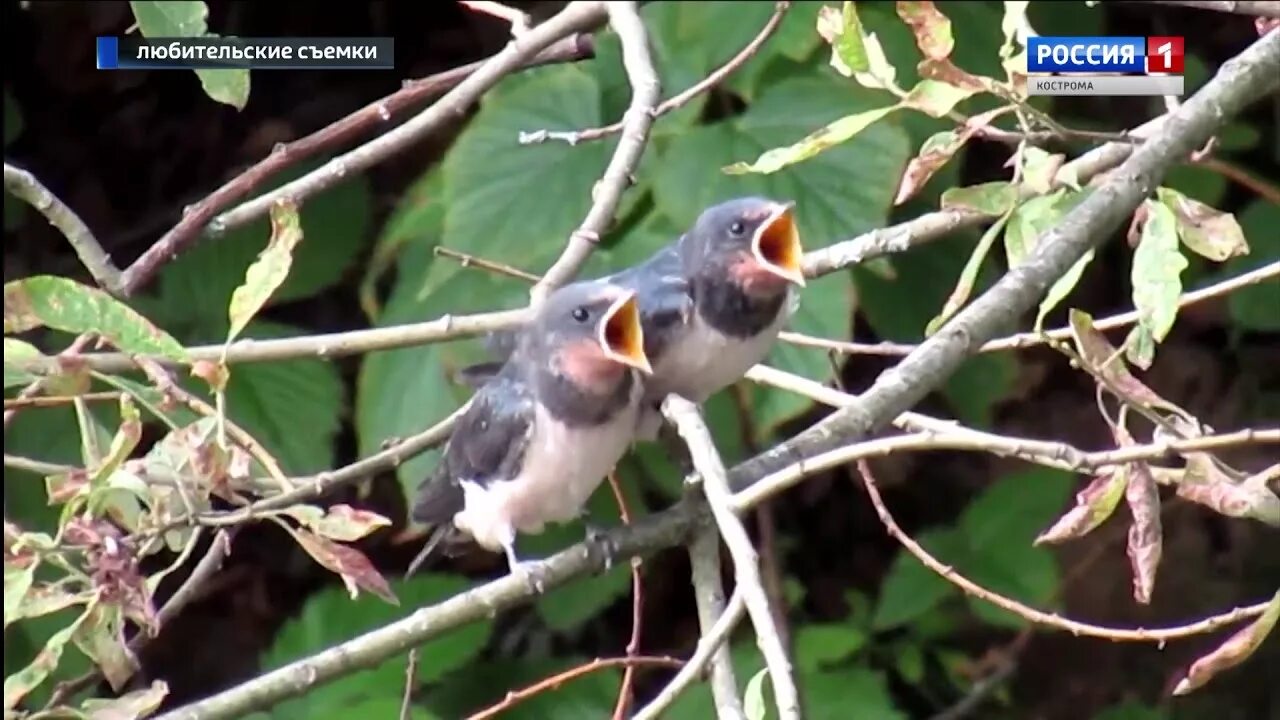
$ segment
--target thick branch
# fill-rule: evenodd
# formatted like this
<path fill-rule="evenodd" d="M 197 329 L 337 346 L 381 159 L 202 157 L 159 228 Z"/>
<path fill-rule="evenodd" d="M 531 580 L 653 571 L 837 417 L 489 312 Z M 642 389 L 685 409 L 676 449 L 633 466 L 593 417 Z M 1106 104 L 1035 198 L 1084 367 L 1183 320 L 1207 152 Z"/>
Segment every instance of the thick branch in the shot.
<path fill-rule="evenodd" d="M 604 4 L 597 2 L 576 2 L 568 5 L 558 14 L 516 38 L 428 108 L 399 126 L 361 146 L 332 159 L 316 170 L 219 215 L 209 223 L 208 232 L 216 235 L 241 226 L 267 215 L 271 206 L 279 199 L 288 198 L 298 203 L 404 151 L 406 147 L 418 141 L 467 110 L 482 94 L 511 72 L 529 63 L 536 55 L 556 42 L 575 33 L 588 31 L 600 23 L 606 14 Z M 135 261 L 124 274 L 123 281 L 126 292 L 136 291 L 160 266 L 197 237 L 192 231 L 204 225 L 193 222 L 184 229 L 184 234 L 175 234 L 177 227 Z"/>
<path fill-rule="evenodd" d="M 670 395 L 663 402 L 663 413 L 675 426 L 689 448 L 694 466 L 702 478 L 702 485 L 715 522 L 733 558 L 737 587 L 743 594 L 755 631 L 757 643 L 764 657 L 772 684 L 780 719 L 801 718 L 799 694 L 795 685 L 791 663 L 776 624 L 760 574 L 757 554 L 741 521 L 731 508 L 731 499 L 725 469 L 709 432 L 696 405 L 676 395 Z"/>
<path fill-rule="evenodd" d="M 661 86 L 652 60 L 647 33 L 634 2 L 607 2 L 609 20 L 621 43 L 624 65 L 632 91 L 631 102 L 625 114 L 623 134 L 602 177 L 595 187 L 592 207 L 579 228 L 573 232 L 563 253 L 531 291 L 533 302 L 539 302 L 551 291 L 569 281 L 586 261 L 613 220 L 623 192 L 633 182 L 632 175 L 646 146 L 653 119 L 653 111 L 660 98 Z"/>
<path fill-rule="evenodd" d="M 80 217 L 47 188 L 31 173 L 5 162 L 3 168 L 4 189 L 32 206 L 63 234 L 95 281 L 103 288 L 114 295 L 120 295 L 123 286 L 121 274 L 92 232 Z"/>

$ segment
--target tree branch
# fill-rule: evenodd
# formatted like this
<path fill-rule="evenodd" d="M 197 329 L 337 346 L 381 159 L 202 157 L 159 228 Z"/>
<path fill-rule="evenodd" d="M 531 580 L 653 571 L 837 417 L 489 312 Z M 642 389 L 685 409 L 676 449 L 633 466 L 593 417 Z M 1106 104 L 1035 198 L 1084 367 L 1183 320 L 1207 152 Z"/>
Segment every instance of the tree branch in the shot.
<path fill-rule="evenodd" d="M 630 669 L 638 665 L 651 665 L 671 667 L 679 667 L 683 664 L 675 658 L 638 656 L 640 657 L 600 658 L 546 678 L 520 690 L 508 692 L 502 701 L 469 716 L 466 720 L 487 720 L 512 707 L 520 702 L 538 694 L 557 687 L 563 683 L 601 669 L 610 667 L 623 666 Z"/>
<path fill-rule="evenodd" d="M 776 2 L 774 12 L 758 34 L 734 56 L 704 78 L 685 90 L 659 104 L 651 113 L 654 119 L 679 109 L 698 96 L 717 86 L 754 56 L 768 39 L 773 35 L 790 6 L 791 2 Z M 543 143 L 549 140 L 563 141 L 571 145 L 601 139 L 622 131 L 624 126 L 623 122 L 617 122 L 610 125 L 573 131 L 553 131 L 546 129 L 521 133 L 519 142 L 526 145 Z"/>
<path fill-rule="evenodd" d="M 610 24 L 620 39 L 625 70 L 632 89 L 632 99 L 623 119 L 623 134 L 603 175 L 594 188 L 592 206 L 582 224 L 573 232 L 563 253 L 530 291 L 533 304 L 540 302 L 553 290 L 569 281 L 587 260 L 603 234 L 613 221 L 623 192 L 633 181 L 632 175 L 647 144 L 655 107 L 660 98 L 661 85 L 653 65 L 647 33 L 634 2 L 611 2 L 606 4 Z"/>
<path fill-rule="evenodd" d="M 1080 622 L 1035 609 L 982 587 L 961 575 L 932 556 L 899 527 L 885 505 L 865 459 L 858 459 L 857 464 L 867 492 L 886 531 L 923 564 L 965 592 L 1015 614 L 1031 622 L 1067 631 L 1078 636 L 1082 635 L 1120 642 L 1161 642 L 1211 632 L 1239 621 L 1260 615 L 1267 606 L 1266 602 L 1239 608 L 1195 622 L 1179 626 L 1150 629 L 1111 628 Z"/>
<path fill-rule="evenodd" d="M 695 467 L 701 476 L 703 488 L 717 526 L 734 561 L 736 585 L 742 592 L 754 627 L 758 645 L 766 662 L 781 720 L 799 719 L 801 715 L 800 701 L 793 677 L 791 662 L 776 626 L 767 594 L 762 584 L 757 555 L 743 524 L 731 508 L 731 498 L 724 467 L 697 405 L 677 395 L 669 395 L 662 403 L 662 412 L 674 426 L 687 444 Z"/>
<path fill-rule="evenodd" d="M 91 343 L 95 337 L 95 333 L 90 332 L 78 335 L 68 347 L 58 354 L 61 358 L 71 355 L 78 355 L 82 349 Z M 50 378 L 40 378 L 22 389 L 16 397 L 20 399 L 32 398 L 42 393 Z M 10 424 L 20 410 L 19 408 L 5 408 L 3 416 L 3 427 L 6 432 Z"/>
<path fill-rule="evenodd" d="M 123 273 L 122 284 L 126 295 L 132 294 L 148 281 L 157 269 L 196 239 L 202 227 L 210 235 L 217 236 L 267 215 L 270 207 L 279 199 L 288 198 L 298 203 L 401 152 L 465 111 L 486 91 L 511 72 L 534 62 L 534 58 L 553 44 L 575 33 L 589 31 L 603 20 L 606 11 L 602 2 L 575 2 L 545 22 L 514 39 L 501 51 L 482 63 L 435 103 L 404 123 L 367 143 L 330 160 L 324 166 L 208 220 L 216 210 L 243 196 L 256 184 L 294 161 L 285 152 L 277 161 L 274 154 L 250 170 L 251 178 L 233 180 L 197 206 L 200 215 L 186 218 L 141 256 Z M 387 105 L 379 101 L 361 112 L 361 119 L 339 128 L 337 124 L 320 132 L 333 133 L 334 141 L 327 134 L 321 139 L 314 134 L 300 141 L 311 152 L 337 144 L 364 129 L 385 122 L 390 116 Z M 443 82 L 431 91 L 438 91 Z"/>
<path fill-rule="evenodd" d="M 722 720 L 745 720 L 745 713 L 742 706 L 729 648 L 724 642 L 745 610 L 745 596 L 741 588 L 736 588 L 733 595 L 741 605 L 737 612 L 738 618 L 725 619 L 730 616 L 725 604 L 722 582 L 720 555 L 720 539 L 712 527 L 708 527 L 695 535 L 688 547 L 691 566 L 691 577 L 701 632 L 707 638 L 713 638 L 720 627 L 719 640 L 707 640 L 705 664 L 708 660 L 711 664 L 711 690 L 718 717 Z M 677 684 L 680 680 L 678 675 L 669 685 L 676 687 L 668 702 L 672 702 L 680 689 Z M 695 654 L 704 648 L 701 643 Z M 658 703 L 655 699 L 650 708 Z"/>
<path fill-rule="evenodd" d="M 852 354 L 905 356 L 916 350 L 920 345 L 900 343 L 854 343 L 815 337 L 792 332 L 781 332 L 778 338 L 794 345 L 817 348 Z M 1195 291 L 1183 294 L 1178 300 L 1177 306 L 1181 309 L 1206 300 L 1227 295 L 1236 290 L 1280 277 L 1280 260 Z M 1044 344 L 1048 341 L 1068 340 L 1073 337 L 1071 327 L 1061 327 L 1041 333 L 1031 332 L 1019 333 L 984 343 L 977 349 L 977 353 L 983 353 L 1025 348 Z M 1128 326 L 1138 321 L 1139 311 L 1133 310 L 1098 320 L 1092 325 L 1100 332 Z"/>
<path fill-rule="evenodd" d="M 62 233 L 94 280 L 104 289 L 115 296 L 121 294 L 123 277 L 92 232 L 79 216 L 46 187 L 31 173 L 5 162 L 3 166 L 3 177 L 5 190 L 31 205 L 51 224 Z"/>

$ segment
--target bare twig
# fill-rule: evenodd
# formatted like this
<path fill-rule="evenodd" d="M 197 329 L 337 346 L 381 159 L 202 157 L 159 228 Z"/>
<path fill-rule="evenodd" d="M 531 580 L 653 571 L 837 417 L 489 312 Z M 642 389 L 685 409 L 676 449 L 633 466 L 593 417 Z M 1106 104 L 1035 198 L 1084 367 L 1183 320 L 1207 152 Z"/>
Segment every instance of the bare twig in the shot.
<path fill-rule="evenodd" d="M 643 665 L 671 667 L 680 667 L 683 663 L 678 659 L 667 657 L 652 657 L 641 656 L 633 657 L 597 659 L 544 679 L 523 689 L 509 692 L 502 701 L 468 717 L 467 720 L 485 720 L 493 717 L 528 698 L 558 687 L 564 683 L 595 671 L 611 667 Z"/>
<path fill-rule="evenodd" d="M 606 4 L 610 24 L 620 39 L 625 70 L 632 89 L 632 98 L 623 120 L 624 130 L 607 167 L 593 191 L 593 203 L 584 221 L 572 234 L 564 251 L 531 291 L 531 304 L 538 304 L 553 290 L 569 281 L 585 263 L 614 218 L 623 192 L 633 181 L 633 173 L 647 144 L 654 108 L 660 97 L 661 85 L 653 64 L 647 33 L 634 2 L 611 2 Z"/>
<path fill-rule="evenodd" d="M 700 628 L 704 640 L 700 642 L 698 650 L 706 648 L 706 657 L 702 664 L 711 663 L 710 683 L 713 700 L 719 720 L 745 720 L 745 713 L 741 702 L 729 647 L 723 642 L 736 626 L 736 620 L 725 621 L 727 614 L 721 577 L 720 540 L 713 526 L 708 526 L 696 533 L 688 548 L 691 567 L 691 576 Z M 721 637 L 712 644 L 704 646 L 705 638 L 715 635 L 718 627 L 721 631 Z M 735 589 L 734 596 L 741 604 L 746 601 L 741 587 Z M 656 699 L 646 710 L 656 714 L 659 707 Z M 682 688 L 677 685 L 667 702 L 672 702 Z M 675 685 L 680 679 L 678 675 L 670 685 Z M 739 610 L 739 617 L 745 608 L 745 603 Z"/>
<path fill-rule="evenodd" d="M 120 295 L 123 287 L 121 273 L 87 225 L 78 216 L 31 173 L 5 162 L 3 168 L 4 189 L 31 205 L 64 235 L 89 273 L 102 288 L 114 295 Z"/>
<path fill-rule="evenodd" d="M 531 25 L 531 20 L 528 14 L 519 10 L 498 2 L 487 0 L 458 0 L 460 4 L 473 11 L 491 16 L 507 22 L 510 26 L 510 30 L 513 37 L 519 37 L 528 31 Z"/>
<path fill-rule="evenodd" d="M 536 283 L 540 278 L 536 275 L 503 263 L 488 260 L 442 246 L 436 246 L 432 251 L 437 255 L 458 261 L 463 268 L 474 266 L 497 274 L 506 276 L 532 283 Z"/>
<path fill-rule="evenodd" d="M 97 334 L 90 332 L 79 335 L 66 349 L 59 353 L 59 357 L 64 358 L 70 356 L 77 355 L 94 340 Z M 34 397 L 42 392 L 47 383 L 47 378 L 41 378 L 24 388 L 18 393 L 17 398 L 22 399 Z M 3 417 L 3 427 L 7 431 L 12 420 L 20 410 L 14 407 L 13 409 L 5 409 Z M 57 373 L 56 361 L 50 372 Z"/>
<path fill-rule="evenodd" d="M 762 584 L 756 552 L 741 521 L 731 508 L 731 497 L 723 465 L 710 434 L 696 405 L 677 395 L 669 395 L 662 403 L 663 413 L 674 425 L 688 446 L 695 467 L 702 478 L 702 485 L 717 526 L 733 558 L 737 585 L 742 591 L 755 630 L 756 638 L 768 668 L 780 719 L 787 720 L 801 718 L 800 701 L 787 651 L 777 631 L 767 595 Z"/>
<path fill-rule="evenodd" d="M 914 351 L 920 345 L 897 343 L 854 343 L 819 338 L 792 332 L 782 332 L 779 338 L 792 344 L 854 354 L 905 356 Z M 1178 307 L 1183 308 L 1206 300 L 1223 296 L 1241 288 L 1280 278 L 1280 260 L 1195 291 L 1183 294 L 1178 301 Z M 982 353 L 1026 348 L 1043 344 L 1048 340 L 1067 340 L 1072 338 L 1072 330 L 1068 327 L 1061 327 L 1041 333 L 1029 332 L 1020 333 L 983 343 L 976 351 Z M 1094 322 L 1095 330 L 1104 331 L 1124 327 L 1137 322 L 1139 314 L 1136 310 L 1100 319 Z"/>
<path fill-rule="evenodd" d="M 419 648 L 414 647 L 409 653 L 406 666 L 404 687 L 399 714 L 399 720 L 412 720 L 412 701 L 415 684 L 417 668 L 419 660 Z"/>
<path fill-rule="evenodd" d="M 1280 187 L 1256 176 L 1243 168 L 1235 164 L 1214 156 L 1207 156 L 1195 161 L 1195 164 L 1217 173 L 1238 184 L 1251 190 L 1261 198 L 1273 204 L 1280 205 Z M 1276 4 L 1280 8 L 1280 1 Z"/>
<path fill-rule="evenodd" d="M 255 175 L 252 181 L 233 180 L 197 206 L 198 220 L 184 220 L 136 260 L 123 274 L 123 288 L 129 295 L 145 284 L 158 268 L 195 240 L 202 229 L 213 235 L 218 235 L 265 216 L 278 199 L 289 198 L 298 203 L 401 152 L 406 147 L 420 140 L 466 110 L 486 91 L 506 75 L 529 64 L 541 52 L 574 33 L 588 31 L 603 21 L 605 10 L 600 2 L 577 2 L 568 6 L 558 14 L 509 43 L 504 49 L 481 64 L 459 82 L 455 76 L 449 81 L 458 83 L 435 103 L 401 125 L 365 144 L 330 160 L 324 165 L 288 183 L 210 219 L 214 212 L 241 197 L 259 182 L 293 161 L 273 160 L 275 154 L 249 172 L 256 172 L 266 162 L 282 163 Z M 362 130 L 386 122 L 391 116 L 384 103 L 375 103 L 361 112 L 362 120 L 340 130 L 332 126 L 323 132 L 340 135 L 343 142 Z M 322 139 L 312 135 L 300 142 L 315 143 L 326 150 L 336 144 L 327 133 Z"/>
<path fill-rule="evenodd" d="M 1206 633 L 1261 614 L 1267 606 L 1266 602 L 1239 608 L 1185 625 L 1163 628 L 1146 629 L 1112 628 L 1080 622 L 1035 609 L 982 587 L 961 575 L 952 568 L 938 561 L 899 527 L 885 505 L 865 459 L 859 459 L 857 463 L 864 485 L 880 519 L 889 534 L 922 563 L 966 593 L 1013 613 L 1033 623 L 1066 631 L 1078 636 L 1083 635 L 1121 642 L 1162 642 Z"/>
<path fill-rule="evenodd" d="M 1187 7 L 1260 17 L 1280 18 L 1280 3 L 1273 0 L 1243 0 L 1239 1 L 1221 0 L 1154 0 L 1155 4 Z"/>
<path fill-rule="evenodd" d="M 57 475 L 67 473 L 78 469 L 72 466 L 51 463 L 4 453 L 4 467 L 27 472 L 42 476 Z"/>
<path fill-rule="evenodd" d="M 776 2 L 774 12 L 758 34 L 734 56 L 717 69 L 695 84 L 657 105 L 652 114 L 655 119 L 681 108 L 698 96 L 717 86 L 754 56 L 768 39 L 773 35 L 790 6 L 790 2 Z M 623 131 L 623 122 L 617 122 L 606 126 L 570 131 L 553 131 L 545 129 L 523 133 L 519 137 L 520 144 L 538 144 L 551 140 L 564 141 L 571 145 L 601 139 Z"/>
<path fill-rule="evenodd" d="M 641 571 L 642 561 L 638 558 L 632 558 L 631 564 L 633 604 L 631 637 L 626 647 L 626 657 L 631 658 L 638 656 L 642 636 L 643 620 L 643 589 Z M 635 664 L 626 666 L 613 715 L 614 720 L 624 720 L 632 700 Z M 631 525 L 631 518 L 622 488 L 615 472 L 611 472 L 608 477 L 609 483 L 619 510 L 620 517 L 624 525 Z"/>
<path fill-rule="evenodd" d="M 56 396 L 42 396 L 6 398 L 3 403 L 6 410 L 28 408 L 53 407 L 70 404 L 77 400 L 87 402 L 110 401 L 117 401 L 123 393 L 116 391 L 86 392 L 80 395 Z"/>
<path fill-rule="evenodd" d="M 681 693 L 695 682 L 708 664 L 712 664 L 712 686 L 718 718 L 745 718 L 737 695 L 736 684 L 716 692 L 715 664 L 729 637 L 745 613 L 746 606 L 743 594 L 738 588 L 731 596 L 726 607 L 711 627 L 703 629 L 702 636 L 693 654 L 677 674 L 659 693 L 654 699 L 634 716 L 633 720 L 657 720 L 675 701 Z"/>

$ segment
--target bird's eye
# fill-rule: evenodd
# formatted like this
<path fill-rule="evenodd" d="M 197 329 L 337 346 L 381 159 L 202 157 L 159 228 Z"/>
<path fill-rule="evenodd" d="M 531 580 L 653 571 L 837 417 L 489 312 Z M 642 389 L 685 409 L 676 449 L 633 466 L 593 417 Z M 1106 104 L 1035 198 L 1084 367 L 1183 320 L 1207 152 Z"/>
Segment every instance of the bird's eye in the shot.
<path fill-rule="evenodd" d="M 589 317 L 589 311 L 585 308 L 580 306 L 573 309 L 572 314 L 572 318 L 579 323 L 586 322 Z"/>
<path fill-rule="evenodd" d="M 730 233 L 736 236 L 742 235 L 745 231 L 745 225 L 740 221 L 735 221 L 729 226 Z"/>

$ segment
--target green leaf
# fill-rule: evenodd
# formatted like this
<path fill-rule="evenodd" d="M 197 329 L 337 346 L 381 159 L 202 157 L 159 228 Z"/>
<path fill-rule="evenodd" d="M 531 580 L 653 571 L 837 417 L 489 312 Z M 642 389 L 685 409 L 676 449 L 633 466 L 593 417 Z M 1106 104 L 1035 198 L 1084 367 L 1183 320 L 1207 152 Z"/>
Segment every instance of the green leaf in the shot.
<path fill-rule="evenodd" d="M 770 149 L 759 156 L 753 163 L 736 162 L 722 168 L 725 173 L 733 175 L 751 173 L 770 174 L 817 156 L 828 149 L 846 142 L 898 108 L 894 105 L 864 111 L 845 116 L 814 131 L 792 145 Z"/>
<path fill-rule="evenodd" d="M 865 668 L 850 668 L 834 672 L 826 672 L 807 675 L 801 678 L 806 710 L 805 717 L 812 720 L 848 720 L 853 717 L 859 720 L 908 720 L 908 716 L 897 708 L 884 674 Z"/>
<path fill-rule="evenodd" d="M 1043 323 L 1048 314 L 1058 306 L 1070 293 L 1078 282 L 1085 269 L 1091 262 L 1095 255 L 1095 248 L 1090 248 L 1060 277 L 1050 287 L 1040 305 L 1034 327 L 1036 332 L 1040 332 L 1043 327 Z"/>
<path fill-rule="evenodd" d="M 303 237 L 296 205 L 290 200 L 280 200 L 270 207 L 271 234 L 266 247 L 246 272 L 244 282 L 233 291 L 230 301 L 228 315 L 230 327 L 226 342 L 231 342 L 261 309 L 289 275 L 294 248 Z"/>
<path fill-rule="evenodd" d="M 37 563 L 33 562 L 25 566 L 6 563 L 4 569 L 4 627 L 8 628 L 11 623 L 18 619 L 21 608 L 33 584 Z"/>
<path fill-rule="evenodd" d="M 844 2 L 839 10 L 825 5 L 819 9 L 817 20 L 817 33 L 832 46 L 831 66 L 845 76 L 849 76 L 855 73 L 865 73 L 871 70 L 871 63 L 856 5 L 851 2 Z"/>
<path fill-rule="evenodd" d="M 956 594 L 956 588 L 905 550 L 899 550 L 884 580 L 872 621 L 872 629 L 879 631 L 886 630 L 908 623 L 935 608 L 945 599 Z M 934 529 L 919 534 L 916 539 L 928 551 L 946 562 L 944 556 L 952 557 L 963 550 L 963 537 L 951 530 Z"/>
<path fill-rule="evenodd" d="M 390 526 L 392 521 L 377 513 L 354 508 L 343 502 L 325 509 L 312 505 L 301 504 L 282 509 L 280 513 L 292 517 L 318 534 L 340 542 L 352 542 L 362 539 L 380 528 Z"/>
<path fill-rule="evenodd" d="M 21 670 L 6 677 L 4 685 L 4 705 L 6 712 L 15 708 L 20 701 L 45 681 L 61 662 L 63 652 L 68 642 L 92 611 L 92 605 L 75 620 L 50 636 L 39 653 L 31 663 Z"/>
<path fill-rule="evenodd" d="M 799 626 L 796 630 L 794 639 L 796 668 L 802 673 L 820 672 L 827 665 L 839 662 L 860 650 L 868 641 L 867 635 L 860 629 L 849 624 L 835 623 L 810 623 Z"/>
<path fill-rule="evenodd" d="M 225 401 L 228 415 L 267 448 L 287 474 L 296 475 L 320 472 L 333 467 L 335 453 L 333 445 L 341 424 L 344 407 L 344 386 L 337 370 L 331 361 L 309 358 L 302 358 L 286 361 L 238 365 L 227 384 Z M 304 334 L 300 329 L 256 320 L 247 327 L 244 335 L 253 339 L 288 337 Z M 188 390 L 199 391 L 194 381 L 187 381 Z"/>
<path fill-rule="evenodd" d="M 202 0 L 132 0 L 130 4 L 142 36 L 151 38 L 186 37 L 219 37 L 215 34 L 207 32 L 207 6 Z M 214 100 L 242 110 L 247 102 L 250 88 L 249 69 L 196 69 L 196 73 L 207 95 Z"/>
<path fill-rule="evenodd" d="M 764 720 L 767 714 L 768 707 L 765 698 L 765 682 L 768 678 L 767 669 L 761 669 L 752 676 L 748 682 L 744 695 L 743 702 L 744 711 L 748 720 Z"/>
<path fill-rule="evenodd" d="M 939 314 L 926 325 L 925 334 L 931 336 L 962 307 L 971 294 L 979 272 L 993 244 L 1004 228 L 1013 210 L 1009 210 L 998 218 L 983 234 L 961 273 L 956 285 Z"/>
<path fill-rule="evenodd" d="M 1240 223 L 1247 237 L 1251 251 L 1248 257 L 1236 257 L 1229 261 L 1222 275 L 1226 277 L 1238 275 L 1274 262 L 1280 257 L 1280 233 L 1276 232 L 1280 225 L 1280 206 L 1259 199 L 1247 206 L 1240 214 Z M 1280 313 L 1274 310 L 1280 306 L 1280 283 L 1273 279 L 1268 282 L 1263 282 L 1236 290 L 1228 296 L 1228 306 L 1233 320 L 1240 328 L 1261 331 L 1280 331 Z"/>
<path fill-rule="evenodd" d="M 520 266 L 537 273 L 562 251 L 569 236 L 587 213 L 591 203 L 592 187 L 605 168 L 615 140 L 571 146 L 557 141 L 521 147 L 517 141 L 520 133 L 538 129 L 570 130 L 601 125 L 600 86 L 592 74 L 573 64 L 535 69 L 509 77 L 484 96 L 480 110 L 452 146 L 443 163 L 445 178 L 445 213 L 442 242 L 451 249 L 487 258 L 519 258 Z M 434 263 L 419 297 L 424 298 L 461 272 L 473 277 L 477 271 L 462 269 L 458 262 Z M 640 194 L 639 188 L 628 189 L 627 196 Z M 505 278 L 505 284 L 521 285 Z"/>
<path fill-rule="evenodd" d="M 38 349 L 28 343 L 13 338 L 5 337 L 3 346 L 4 362 L 4 388 L 26 385 L 38 379 L 38 376 L 21 368 L 22 364 L 40 360 L 45 357 Z"/>
<path fill-rule="evenodd" d="M 1018 200 L 1018 189 L 1006 181 L 997 181 L 970 186 L 951 188 L 942 194 L 940 206 L 943 210 L 954 208 L 976 211 L 992 217 L 1000 217 L 1012 211 Z"/>
<path fill-rule="evenodd" d="M 310 597 L 300 615 L 283 626 L 262 662 L 263 669 L 274 669 L 400 619 L 419 608 L 440 602 L 467 590 L 472 584 L 467 578 L 445 574 L 421 573 L 408 580 L 392 582 L 392 588 L 401 601 L 399 609 L 365 595 L 354 601 L 340 588 L 330 588 Z M 379 665 L 317 688 L 307 694 L 274 706 L 270 716 L 279 719 L 366 717 L 355 711 L 378 696 L 395 698 L 397 708 L 404 684 L 406 660 L 403 655 L 388 659 Z M 478 656 L 492 632 L 493 620 L 484 620 L 458 627 L 425 644 L 419 650 L 418 681 L 433 684 L 449 673 L 466 666 Z"/>
<path fill-rule="evenodd" d="M 1193 251 L 1213 261 L 1222 262 L 1236 256 L 1249 254 L 1249 248 L 1242 229 L 1233 214 L 1221 212 L 1168 187 L 1157 188 L 1157 198 L 1172 211 L 1176 219 L 1178 235 L 1184 244 Z"/>
<path fill-rule="evenodd" d="M 1015 267 L 1023 262 L 1034 250 L 1041 236 L 1056 225 L 1067 212 L 1084 199 L 1086 193 L 1060 189 L 1049 195 L 1033 197 L 1017 207 L 1010 221 L 1005 237 L 1006 254 L 1009 267 Z"/>
<path fill-rule="evenodd" d="M 71 279 L 48 275 L 38 275 L 8 282 L 4 286 L 4 333 L 21 332 L 43 326 L 73 334 L 92 331 L 108 339 L 122 351 L 135 354 L 159 356 L 179 361 L 186 360 L 185 350 L 175 339 L 126 305 L 100 290 L 80 284 Z"/>
<path fill-rule="evenodd" d="M 159 304 L 166 314 L 172 314 L 171 323 L 183 322 L 196 325 L 205 341 L 213 342 L 225 336 L 228 329 L 228 308 L 233 294 L 264 247 L 264 239 L 272 235 L 269 218 L 260 218 L 220 237 L 196 244 L 162 269 L 159 275 Z M 312 197 L 300 209 L 301 229 L 306 240 L 293 251 L 290 274 L 275 291 L 265 307 L 269 307 L 313 296 L 339 283 L 358 257 L 368 237 L 371 208 L 369 182 L 364 176 L 354 176 Z M 253 196 L 268 192 L 320 166 L 321 160 L 310 160 L 282 172 Z"/>
<path fill-rule="evenodd" d="M 1144 204 L 1147 215 L 1139 244 L 1134 254 L 1131 275 L 1134 303 L 1139 315 L 1138 327 L 1156 343 L 1163 341 L 1174 324 L 1178 309 L 1178 300 L 1182 292 L 1181 274 L 1188 266 L 1188 262 L 1179 250 L 1175 215 L 1166 205 L 1148 200 Z M 1129 360 L 1143 368 L 1149 365 L 1150 357 L 1129 348 L 1128 353 Z"/>
<path fill-rule="evenodd" d="M 932 117 L 939 118 L 946 116 L 961 102 L 979 92 L 979 88 L 975 86 L 960 87 L 954 84 L 934 79 L 922 79 L 901 102 L 901 106 L 923 112 Z"/>
<path fill-rule="evenodd" d="M 100 698 L 92 698 L 85 700 L 80 709 L 92 720 L 132 720 L 148 716 L 157 710 L 170 690 L 164 680 L 154 680 L 149 687 L 143 688 L 126 693 L 117 698 L 104 699 Z"/>

